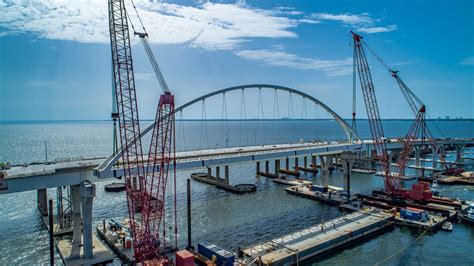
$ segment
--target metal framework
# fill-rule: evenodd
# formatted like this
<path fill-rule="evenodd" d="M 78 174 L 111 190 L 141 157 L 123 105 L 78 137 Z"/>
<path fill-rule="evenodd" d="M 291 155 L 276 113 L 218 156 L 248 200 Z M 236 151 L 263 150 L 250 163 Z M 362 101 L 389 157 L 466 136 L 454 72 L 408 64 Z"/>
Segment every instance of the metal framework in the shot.
<path fill-rule="evenodd" d="M 141 208 L 140 204 L 144 178 L 143 158 L 143 154 L 140 136 L 140 131 L 136 93 L 129 30 L 124 1 L 122 0 L 109 0 L 109 20 L 110 40 L 112 53 L 113 75 L 115 95 L 119 117 L 120 140 L 122 148 L 120 154 L 123 160 L 124 170 L 124 177 L 127 190 L 127 202 L 130 221 L 130 226 L 133 242 L 135 259 L 140 262 L 143 246 L 142 244 L 144 236 L 136 222 L 136 211 Z M 136 168 L 136 172 L 132 171 L 132 168 Z"/>
<path fill-rule="evenodd" d="M 351 31 L 353 37 L 356 66 L 360 82 L 366 108 L 370 128 L 373 141 L 376 148 L 377 156 L 382 166 L 382 170 L 384 178 L 385 188 L 387 193 L 392 194 L 399 188 L 399 179 L 392 177 L 390 169 L 390 163 L 387 151 L 385 139 L 381 120 L 374 87 L 370 70 L 364 50 L 362 46 L 362 37 L 359 35 Z"/>
<path fill-rule="evenodd" d="M 122 150 L 117 156 L 121 156 L 123 160 L 125 182 L 127 189 L 127 200 L 130 223 L 131 234 L 133 241 L 135 263 L 153 264 L 158 263 L 161 258 L 162 245 L 166 250 L 166 226 L 163 226 L 163 235 L 160 231 L 160 226 L 164 221 L 166 187 L 168 182 L 169 168 L 170 163 L 176 164 L 174 122 L 174 97 L 169 90 L 147 41 L 147 33 L 136 34 L 140 37 L 157 77 L 164 92 L 160 97 L 155 119 L 146 169 L 142 149 L 138 110 L 128 23 L 124 0 L 109 0 L 109 20 L 110 38 L 112 53 L 113 79 L 113 89 L 115 93 L 116 112 L 118 116 Z M 174 202 L 174 228 L 175 244 L 177 244 L 176 177 L 176 170 L 173 166 Z M 130 20 L 130 25 L 134 29 L 133 25 Z"/>

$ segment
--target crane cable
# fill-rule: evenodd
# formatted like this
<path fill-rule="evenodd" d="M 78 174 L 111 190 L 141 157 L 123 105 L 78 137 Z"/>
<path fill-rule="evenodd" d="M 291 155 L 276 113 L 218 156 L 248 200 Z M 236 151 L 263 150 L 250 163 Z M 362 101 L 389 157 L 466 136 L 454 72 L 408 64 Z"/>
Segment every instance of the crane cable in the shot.
<path fill-rule="evenodd" d="M 133 0 L 131 0 L 132 5 L 139 20 L 143 30 L 146 35 L 147 33 L 147 32 L 145 28 L 141 18 L 135 5 Z M 135 30 L 132 24 L 132 28 L 134 31 L 135 33 Z M 128 12 L 127 15 L 128 17 Z"/>
<path fill-rule="evenodd" d="M 375 265 L 380 265 L 385 262 L 398 255 L 408 248 L 409 247 L 417 242 L 421 237 L 425 235 L 425 233 L 432 227 L 431 225 L 427 227 L 425 231 L 421 234 L 413 241 L 406 246 L 401 249 L 397 252 L 388 257 L 383 260 L 376 263 Z"/>

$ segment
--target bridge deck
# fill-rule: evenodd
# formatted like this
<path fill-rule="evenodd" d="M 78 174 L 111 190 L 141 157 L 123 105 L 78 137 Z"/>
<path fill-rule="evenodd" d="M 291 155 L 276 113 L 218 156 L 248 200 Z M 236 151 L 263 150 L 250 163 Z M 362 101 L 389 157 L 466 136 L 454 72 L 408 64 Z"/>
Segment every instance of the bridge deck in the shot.
<path fill-rule="evenodd" d="M 281 159 L 288 157 L 293 157 L 315 155 L 333 155 L 348 151 L 359 151 L 373 148 L 372 140 L 367 140 L 363 143 L 335 142 L 298 143 L 226 148 L 177 152 L 177 171 L 224 165 L 238 164 L 248 162 Z M 77 184 L 86 179 L 93 182 L 123 176 L 123 169 L 113 167 L 114 163 L 112 156 L 104 160 L 104 158 L 83 159 L 75 161 L 67 161 L 48 164 L 37 163 L 24 166 L 14 166 L 6 172 L 5 182 L 8 186 L 7 190 L 0 191 L 0 194 Z M 474 145 L 474 139 L 452 139 L 448 140 L 437 140 L 437 142 L 447 144 Z M 394 139 L 389 139 L 387 143 L 387 149 L 401 149 L 401 143 Z"/>

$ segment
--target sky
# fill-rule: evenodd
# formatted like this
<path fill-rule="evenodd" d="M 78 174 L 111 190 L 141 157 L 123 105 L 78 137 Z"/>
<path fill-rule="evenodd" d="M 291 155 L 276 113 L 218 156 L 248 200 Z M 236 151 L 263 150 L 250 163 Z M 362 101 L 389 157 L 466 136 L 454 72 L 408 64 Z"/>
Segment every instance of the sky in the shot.
<path fill-rule="evenodd" d="M 350 29 L 360 33 L 364 39 L 390 67 L 399 71 L 403 80 L 426 105 L 430 117 L 455 117 L 474 118 L 474 1 L 418 1 L 354 1 L 350 0 L 276 1 L 155 1 L 135 0 L 135 4 L 149 36 L 149 42 L 170 88 L 175 95 L 178 106 L 202 95 L 216 90 L 239 85 L 261 83 L 285 86 L 302 91 L 320 100 L 344 118 L 351 117 L 352 107 L 352 51 Z M 111 78 L 111 60 L 108 25 L 107 1 L 23 0 L 0 0 L 0 121 L 25 120 L 78 120 L 109 119 L 112 105 Z M 132 48 L 140 114 L 141 119 L 153 119 L 160 90 L 151 66 L 137 37 L 132 37 Z M 394 80 L 370 54 L 368 58 L 371 68 L 382 118 L 413 118 L 412 114 Z M 359 86 L 357 90 L 357 117 L 367 117 Z M 133 24 L 138 31 L 141 27 L 129 0 L 125 0 Z M 221 106 L 209 104 L 206 112 L 221 113 Z M 272 97 L 265 97 L 261 100 L 266 107 L 275 103 Z M 228 110 L 237 116 L 238 110 Z"/>

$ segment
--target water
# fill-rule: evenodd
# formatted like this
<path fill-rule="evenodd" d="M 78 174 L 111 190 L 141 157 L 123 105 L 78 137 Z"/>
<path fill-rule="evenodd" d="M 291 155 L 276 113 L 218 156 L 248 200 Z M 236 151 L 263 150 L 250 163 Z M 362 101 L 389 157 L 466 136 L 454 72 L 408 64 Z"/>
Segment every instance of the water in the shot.
<path fill-rule="evenodd" d="M 192 181 L 193 215 L 193 242 L 208 240 L 231 250 L 265 241 L 312 225 L 321 221 L 336 217 L 342 214 L 337 208 L 286 194 L 284 186 L 278 185 L 263 177 L 255 177 L 255 164 L 245 164 L 230 167 L 231 183 L 255 183 L 259 189 L 255 194 L 235 195 L 201 183 Z M 398 227 L 392 231 L 322 259 L 318 259 L 318 264 L 333 265 L 348 264 L 365 265 L 379 262 L 394 254 L 398 254 L 384 263 L 389 265 L 440 264 L 473 265 L 474 261 L 471 254 L 474 241 L 474 228 L 455 223 L 453 233 L 440 232 L 433 234 L 429 233 L 413 243 L 421 231 Z M 45 140 L 48 148 L 48 160 L 67 157 L 99 157 L 108 155 L 112 145 L 112 126 L 110 122 L 46 122 L 42 123 L 0 123 L 0 161 L 19 163 L 45 160 Z M 245 122 L 239 121 L 225 122 L 177 121 L 178 149 L 183 150 L 261 144 L 297 142 L 304 140 L 327 140 L 344 139 L 344 134 L 333 121 L 289 121 Z M 0 195 L 0 265 L 13 264 L 47 264 L 49 260 L 48 237 L 46 229 L 36 208 L 36 191 L 30 191 L 16 194 Z M 102 187 L 109 182 L 97 183 L 97 196 L 94 201 L 93 219 L 97 223 L 109 218 L 121 218 L 127 215 L 124 194 L 105 193 Z M 438 122 L 437 126 L 444 135 L 434 130 L 435 135 L 449 137 L 474 137 L 474 122 L 460 121 L 456 122 Z M 179 233 L 181 244 L 185 242 L 185 181 L 192 172 L 178 172 L 178 191 Z M 352 188 L 355 192 L 383 186 L 381 177 L 353 174 Z M 444 195 L 474 200 L 474 188 L 458 186 L 440 186 Z M 409 121 L 385 121 L 386 136 L 401 137 L 409 126 Z M 336 171 L 330 179 L 331 184 L 342 186 L 342 175 Z M 358 124 L 361 137 L 368 138 L 370 133 L 363 129 L 368 125 L 362 121 Z M 320 177 L 307 174 L 308 179 L 320 185 Z M 49 194 L 54 198 L 55 189 L 50 189 Z M 408 169 L 408 175 L 414 170 Z"/>

